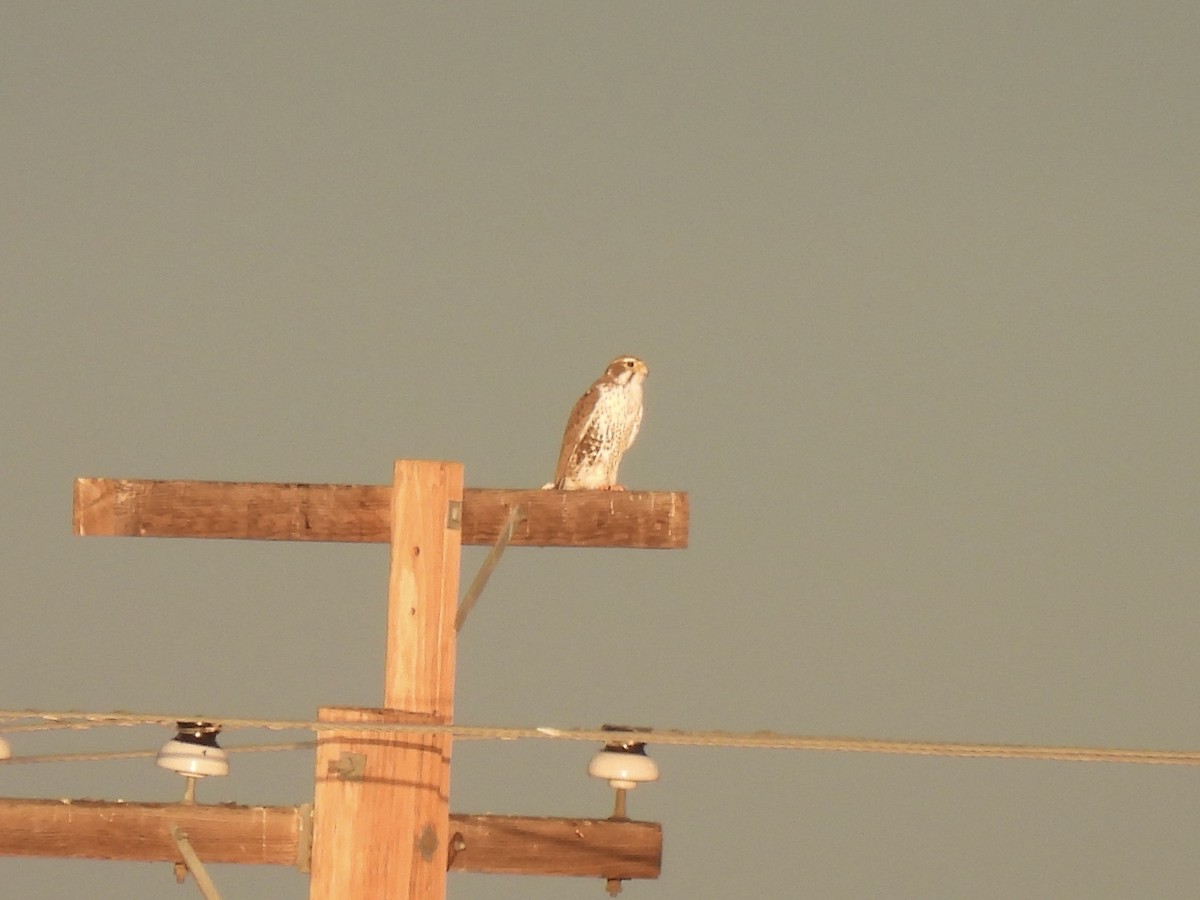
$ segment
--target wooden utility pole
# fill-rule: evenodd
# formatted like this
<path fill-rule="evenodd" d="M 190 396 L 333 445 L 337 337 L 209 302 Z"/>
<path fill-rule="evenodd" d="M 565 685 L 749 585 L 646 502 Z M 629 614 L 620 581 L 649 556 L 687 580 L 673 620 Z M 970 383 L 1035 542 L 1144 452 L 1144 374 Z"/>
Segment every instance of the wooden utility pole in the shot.
<path fill-rule="evenodd" d="M 180 855 L 173 835 L 183 831 L 201 861 L 293 864 L 311 873 L 311 900 L 436 900 L 445 896 L 446 869 L 484 872 L 591 876 L 608 880 L 657 877 L 661 860 L 661 827 L 653 822 L 449 814 L 450 735 L 361 729 L 362 723 L 450 724 L 453 713 L 455 627 L 461 543 L 492 544 L 510 524 L 509 513 L 519 505 L 522 515 L 511 534 L 511 545 L 674 549 L 687 545 L 688 502 L 686 493 L 463 489 L 463 467 L 458 463 L 399 460 L 390 486 L 127 480 L 82 478 L 75 482 L 74 525 L 77 535 L 382 542 L 391 544 L 383 707 L 322 707 L 317 718 L 331 727 L 318 732 L 313 806 L 285 807 L 0 799 L 0 855 L 54 856 L 173 861 Z"/>
<path fill-rule="evenodd" d="M 358 897 L 443 898 L 448 863 L 450 736 L 331 731 L 318 733 L 314 842 L 310 898 L 317 900 Z M 391 556 L 384 700 L 385 710 L 322 708 L 320 718 L 335 722 L 426 722 L 445 725 L 451 721 L 455 656 L 454 623 L 457 599 L 463 481 L 461 464 L 401 460 L 395 464 L 391 509 Z"/>

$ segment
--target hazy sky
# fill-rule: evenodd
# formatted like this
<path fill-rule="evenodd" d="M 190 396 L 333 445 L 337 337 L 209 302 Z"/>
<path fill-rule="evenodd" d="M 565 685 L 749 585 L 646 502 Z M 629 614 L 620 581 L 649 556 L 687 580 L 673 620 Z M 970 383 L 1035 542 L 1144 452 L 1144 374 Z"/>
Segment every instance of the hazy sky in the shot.
<path fill-rule="evenodd" d="M 460 641 L 456 715 L 461 724 L 591 726 L 608 723 L 936 740 L 1197 749 L 1200 316 L 1200 7 L 1193 3 L 142 3 L 56 4 L 15 0 L 0 12 L 2 164 L 0 565 L 7 624 L 0 632 L 4 706 L 309 718 L 319 706 L 381 703 L 386 547 L 72 538 L 70 488 L 75 476 L 382 483 L 396 457 L 461 460 L 470 487 L 536 487 L 550 477 L 569 406 L 614 355 L 633 352 L 649 362 L 646 421 L 621 475 L 634 488 L 690 491 L 692 543 L 686 552 L 512 549 Z M 1176 767 L 962 760 L 650 746 L 664 777 L 630 797 L 630 814 L 664 824 L 663 878 L 626 886 L 628 898 L 1194 897 L 1200 880 L 1198 772 Z M 458 743 L 452 774 L 454 811 L 604 817 L 611 792 L 585 775 L 590 745 Z M 199 896 L 160 864 L 0 860 L 5 897 L 128 899 Z M 174 800 L 182 781 L 144 761 L 0 768 L 0 795 Z M 200 785 L 200 800 L 295 804 L 312 798 L 311 753 L 234 755 L 232 776 Z M 452 874 L 450 897 L 603 898 L 596 881 Z M 10 737 L 16 753 L 157 747 L 171 735 L 152 729 Z M 224 897 L 307 898 L 307 878 L 286 869 L 215 866 Z M 478 547 L 464 554 L 464 583 L 483 557 Z M 239 731 L 226 744 L 279 737 Z"/>

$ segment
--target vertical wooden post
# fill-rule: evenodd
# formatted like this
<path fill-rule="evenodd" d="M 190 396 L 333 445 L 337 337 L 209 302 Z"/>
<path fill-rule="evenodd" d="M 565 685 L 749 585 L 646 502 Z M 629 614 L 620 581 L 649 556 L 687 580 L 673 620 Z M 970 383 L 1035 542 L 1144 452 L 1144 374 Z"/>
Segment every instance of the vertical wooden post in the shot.
<path fill-rule="evenodd" d="M 461 463 L 399 460 L 395 463 L 392 503 L 392 531 L 384 701 L 385 707 L 444 717 L 447 722 L 452 714 L 455 665 L 455 629 L 461 538 L 463 475 Z"/>
<path fill-rule="evenodd" d="M 449 837 L 450 736 L 336 731 L 318 733 L 311 890 L 311 900 L 440 900 L 444 899 Z M 391 546 L 384 697 L 386 709 L 324 708 L 318 716 L 331 722 L 414 722 L 449 723 L 452 717 L 455 655 L 454 625 L 461 540 L 462 465 L 456 463 L 400 460 L 395 463 L 391 515 Z"/>

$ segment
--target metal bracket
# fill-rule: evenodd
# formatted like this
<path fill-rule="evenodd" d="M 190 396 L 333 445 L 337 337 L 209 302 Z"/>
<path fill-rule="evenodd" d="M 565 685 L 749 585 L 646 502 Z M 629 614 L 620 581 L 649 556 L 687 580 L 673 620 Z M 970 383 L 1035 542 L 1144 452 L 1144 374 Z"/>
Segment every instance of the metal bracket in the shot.
<path fill-rule="evenodd" d="M 328 762 L 328 774 L 344 781 L 365 781 L 366 754 L 343 751 L 337 760 Z"/>
<path fill-rule="evenodd" d="M 208 900 L 220 900 L 220 895 L 201 861 L 188 840 L 187 834 L 177 825 L 171 822 L 170 833 L 183 859 L 183 863 L 191 873 L 202 895 Z"/>

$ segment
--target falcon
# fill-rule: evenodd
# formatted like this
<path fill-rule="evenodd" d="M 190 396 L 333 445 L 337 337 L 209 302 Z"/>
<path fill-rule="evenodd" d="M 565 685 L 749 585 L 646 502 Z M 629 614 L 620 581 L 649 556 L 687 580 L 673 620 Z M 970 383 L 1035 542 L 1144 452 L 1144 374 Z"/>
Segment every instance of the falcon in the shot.
<path fill-rule="evenodd" d="M 614 360 L 575 404 L 567 423 L 553 482 L 544 487 L 562 490 L 625 490 L 617 481 L 618 469 L 623 456 L 635 440 L 643 414 L 643 383 L 648 373 L 646 364 L 634 356 L 621 356 Z"/>

